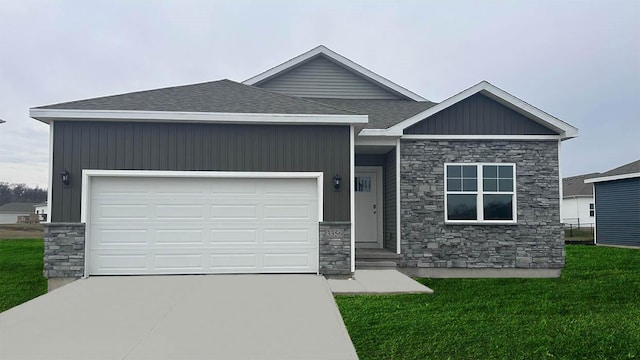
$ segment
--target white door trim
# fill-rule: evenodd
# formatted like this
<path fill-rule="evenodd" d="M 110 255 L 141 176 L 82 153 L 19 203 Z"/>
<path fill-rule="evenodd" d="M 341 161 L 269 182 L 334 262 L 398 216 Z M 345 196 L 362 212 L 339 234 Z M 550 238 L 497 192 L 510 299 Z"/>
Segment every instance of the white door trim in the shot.
<path fill-rule="evenodd" d="M 377 242 L 379 247 L 383 249 L 383 213 L 384 209 L 383 196 L 383 166 L 355 166 L 355 170 L 353 178 L 355 178 L 355 174 L 360 171 L 375 171 L 377 179 L 376 184 L 377 190 L 376 199 L 378 206 L 376 214 L 378 218 L 376 219 L 378 231 L 377 232 Z M 354 223 L 355 221 L 355 215 L 354 217 Z M 355 192 L 354 195 L 355 198 Z"/>
<path fill-rule="evenodd" d="M 229 178 L 283 179 L 287 178 L 294 179 L 315 178 L 317 183 L 318 203 L 318 221 L 323 222 L 323 172 L 234 172 L 230 171 L 226 172 L 222 171 L 166 171 L 144 170 L 104 170 L 82 169 L 82 176 L 81 217 L 81 222 L 85 224 L 85 241 L 84 278 L 89 277 L 89 263 L 88 265 L 90 243 L 89 239 L 90 231 L 90 222 L 87 221 L 90 217 L 91 181 L 92 177 L 135 177 L 142 178 L 146 177 L 153 178 Z M 317 268 L 319 273 L 319 248 L 318 251 L 318 261 Z"/>

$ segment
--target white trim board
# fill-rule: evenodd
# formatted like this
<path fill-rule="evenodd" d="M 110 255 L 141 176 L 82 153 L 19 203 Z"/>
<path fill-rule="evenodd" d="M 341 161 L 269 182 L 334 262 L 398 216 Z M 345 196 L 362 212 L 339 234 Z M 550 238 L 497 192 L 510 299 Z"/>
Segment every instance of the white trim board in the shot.
<path fill-rule="evenodd" d="M 417 135 L 411 135 L 403 135 L 400 139 L 413 140 L 525 140 L 529 141 L 550 140 L 561 140 L 561 135 Z"/>
<path fill-rule="evenodd" d="M 338 64 L 381 86 L 409 99 L 417 101 L 426 101 L 426 99 L 391 81 L 373 72 L 350 60 L 324 46 L 320 45 L 279 65 L 259 74 L 244 81 L 242 83 L 248 85 L 254 85 L 258 84 L 298 66 L 318 56 L 322 55 L 332 60 Z"/>
<path fill-rule="evenodd" d="M 278 124 L 282 125 L 295 124 L 318 125 L 333 125 L 364 124 L 368 123 L 368 115 L 316 114 L 281 114 L 259 113 L 232 113 L 198 112 L 150 111 L 122 110 L 88 110 L 66 109 L 41 109 L 33 108 L 29 110 L 30 117 L 46 123 L 59 119 L 71 121 L 92 121 L 106 120 L 164 122 L 189 123 L 234 123 L 257 124 Z"/>
<path fill-rule="evenodd" d="M 49 122 L 49 153 L 48 176 L 48 183 L 49 187 L 47 193 L 47 218 L 46 223 L 51 223 L 52 209 L 52 203 L 53 181 L 53 152 L 54 130 L 54 121 Z"/>
<path fill-rule="evenodd" d="M 350 200 L 350 253 L 351 273 L 355 273 L 355 260 L 356 256 L 355 237 L 355 187 L 353 182 L 355 177 L 355 130 L 353 124 L 350 128 L 350 178 L 348 184 L 349 184 Z"/>
<path fill-rule="evenodd" d="M 592 178 L 584 180 L 584 183 L 593 183 L 611 181 L 618 180 L 635 178 L 639 178 L 640 176 L 640 172 L 636 172 L 638 173 L 631 173 L 618 175 L 601 177 Z M 594 192 L 594 196 L 595 198 L 595 194 Z"/>

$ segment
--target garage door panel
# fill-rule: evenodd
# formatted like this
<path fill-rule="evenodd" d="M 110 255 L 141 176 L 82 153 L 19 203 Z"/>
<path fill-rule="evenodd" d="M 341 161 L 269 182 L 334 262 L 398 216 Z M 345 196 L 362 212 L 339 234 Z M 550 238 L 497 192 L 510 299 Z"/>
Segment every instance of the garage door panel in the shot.
<path fill-rule="evenodd" d="M 96 178 L 92 180 L 92 189 L 89 230 L 89 274 L 164 274 L 291 272 L 316 272 L 318 257 L 318 202 L 315 179 L 249 179 L 181 178 Z"/>
<path fill-rule="evenodd" d="M 219 245 L 235 245 L 239 244 L 252 245 L 256 245 L 258 241 L 258 231 L 254 228 L 247 229 L 239 228 L 228 228 L 224 229 L 215 229 L 211 230 L 211 243 Z"/>
<path fill-rule="evenodd" d="M 155 206 L 155 218 L 158 220 L 187 219 L 198 220 L 203 220 L 205 217 L 205 204 L 194 204 L 190 205 L 178 204 L 159 204 Z"/>

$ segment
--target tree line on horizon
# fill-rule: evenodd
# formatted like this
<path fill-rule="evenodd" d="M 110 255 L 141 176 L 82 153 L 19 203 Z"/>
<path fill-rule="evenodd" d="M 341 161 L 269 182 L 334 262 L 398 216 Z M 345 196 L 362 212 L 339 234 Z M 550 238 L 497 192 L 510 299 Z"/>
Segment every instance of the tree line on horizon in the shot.
<path fill-rule="evenodd" d="M 0 182 L 0 206 L 5 204 L 14 202 L 25 203 L 41 203 L 47 201 L 47 190 L 37 187 L 31 187 L 24 184 L 19 184 Z"/>

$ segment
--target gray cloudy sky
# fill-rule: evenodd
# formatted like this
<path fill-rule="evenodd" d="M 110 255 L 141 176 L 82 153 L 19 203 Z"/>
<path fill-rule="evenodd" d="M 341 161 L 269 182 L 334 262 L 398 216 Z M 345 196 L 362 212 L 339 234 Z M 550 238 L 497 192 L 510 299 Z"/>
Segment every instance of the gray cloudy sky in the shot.
<path fill-rule="evenodd" d="M 47 186 L 48 126 L 28 117 L 29 107 L 106 95 L 227 78 L 240 82 L 322 43 L 363 66 L 437 103 L 484 79 L 535 106 L 581 129 L 579 137 L 562 143 L 562 171 L 564 176 L 607 170 L 640 158 L 640 1 L 415 1 L 54 1 L 0 1 L 0 118 L 8 122 L 0 126 L 0 181 Z"/>

